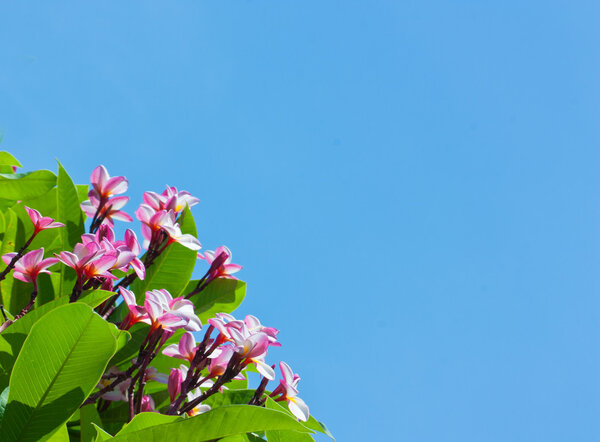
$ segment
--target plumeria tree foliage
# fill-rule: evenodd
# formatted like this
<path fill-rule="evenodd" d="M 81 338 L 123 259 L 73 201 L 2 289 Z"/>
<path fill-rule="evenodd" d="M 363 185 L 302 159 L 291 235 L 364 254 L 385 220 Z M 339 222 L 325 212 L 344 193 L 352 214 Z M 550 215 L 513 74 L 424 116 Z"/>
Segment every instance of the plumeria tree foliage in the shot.
<path fill-rule="evenodd" d="M 215 441 L 308 441 L 316 431 L 331 436 L 323 425 L 313 417 L 298 391 L 300 378 L 286 362 L 275 363 L 271 354 L 280 345 L 277 328 L 263 325 L 255 315 L 237 319 L 232 314 L 244 298 L 247 284 L 236 278 L 242 267 L 232 262 L 232 253 L 226 246 L 204 251 L 197 236 L 192 209 L 200 200 L 187 192 L 169 186 L 160 193 L 148 191 L 143 194 L 143 203 L 130 214 L 126 212 L 128 181 L 124 176 L 111 176 L 102 164 L 91 172 L 90 184 L 76 185 L 59 162 L 57 174 L 47 170 L 18 173 L 21 164 L 8 152 L 0 152 L 0 414 L 0 440 L 5 441 Z M 115 223 L 128 223 L 122 238 L 115 233 Z M 196 266 L 204 269 L 201 279 L 191 279 Z"/>

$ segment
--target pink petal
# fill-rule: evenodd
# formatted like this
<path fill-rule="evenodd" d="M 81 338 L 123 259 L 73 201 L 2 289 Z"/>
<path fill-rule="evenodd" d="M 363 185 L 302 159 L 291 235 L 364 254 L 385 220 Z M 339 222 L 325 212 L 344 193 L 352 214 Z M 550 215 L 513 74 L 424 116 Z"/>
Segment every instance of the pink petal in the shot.
<path fill-rule="evenodd" d="M 10 253 L 9 253 L 2 255 L 2 259 L 5 263 L 7 266 L 10 262 L 17 254 L 16 252 L 12 252 Z"/>
<path fill-rule="evenodd" d="M 286 363 L 282 361 L 279 364 L 282 375 L 284 378 L 286 382 L 286 384 L 291 384 L 292 380 L 293 380 L 294 374 L 290 366 Z"/>
<path fill-rule="evenodd" d="M 109 179 L 104 185 L 102 190 L 105 195 L 114 195 L 123 193 L 127 191 L 128 187 L 128 181 L 125 177 L 121 176 L 117 176 Z"/>
<path fill-rule="evenodd" d="M 179 348 L 177 344 L 171 344 L 166 347 L 162 350 L 162 354 L 166 355 L 167 356 L 181 359 L 185 359 L 185 356 L 180 353 Z"/>
<path fill-rule="evenodd" d="M 195 353 L 195 348 L 196 342 L 194 337 L 192 333 L 186 332 L 181 338 L 178 345 L 179 352 L 185 357 L 191 360 Z"/>
<path fill-rule="evenodd" d="M 41 216 L 40 212 L 34 209 L 32 209 L 26 206 L 24 206 L 24 208 L 28 214 L 33 224 L 36 225 L 41 217 Z"/>
<path fill-rule="evenodd" d="M 100 189 L 104 186 L 105 182 L 109 179 L 109 175 L 106 169 L 103 165 L 98 165 L 92 172 L 90 177 L 90 181 L 95 188 Z"/>

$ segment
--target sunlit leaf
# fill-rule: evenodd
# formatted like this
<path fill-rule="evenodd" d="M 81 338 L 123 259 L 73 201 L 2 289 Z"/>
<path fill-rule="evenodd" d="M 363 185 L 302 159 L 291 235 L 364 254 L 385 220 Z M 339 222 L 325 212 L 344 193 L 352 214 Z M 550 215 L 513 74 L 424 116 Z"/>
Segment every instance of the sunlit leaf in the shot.
<path fill-rule="evenodd" d="M 10 380 L 9 398 L 0 430 L 4 441 L 36 441 L 49 434 L 65 423 L 89 394 L 99 381 L 108 361 L 115 351 L 116 343 L 109 324 L 98 316 L 89 306 L 79 303 L 74 303 L 57 308 L 46 315 L 33 326 L 16 360 Z"/>
<path fill-rule="evenodd" d="M 0 174 L 0 198 L 12 200 L 24 200 L 37 197 L 47 192 L 56 185 L 56 175 L 50 171 L 46 170 L 39 170 L 34 172 L 15 174 Z"/>

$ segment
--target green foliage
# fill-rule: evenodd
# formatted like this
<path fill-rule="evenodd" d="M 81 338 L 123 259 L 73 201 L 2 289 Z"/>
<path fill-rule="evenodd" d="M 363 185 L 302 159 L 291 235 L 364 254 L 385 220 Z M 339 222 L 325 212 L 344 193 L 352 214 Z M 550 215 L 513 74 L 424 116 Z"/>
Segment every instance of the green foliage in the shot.
<path fill-rule="evenodd" d="M 192 418 L 180 420 L 172 423 L 154 426 L 122 435 L 116 435 L 113 440 L 117 442 L 143 442 L 168 440 L 169 442 L 208 441 L 229 436 L 267 430 L 294 430 L 300 432 L 312 432 L 286 413 L 259 407 L 246 405 L 230 405 L 217 408 Z"/>
<path fill-rule="evenodd" d="M 56 185 L 56 175 L 50 171 L 46 170 L 41 170 L 28 173 L 10 174 L 0 174 L 0 198 L 11 200 L 25 200 L 36 197 L 48 191 Z"/>
<path fill-rule="evenodd" d="M 116 344 L 110 325 L 95 314 L 89 306 L 79 303 L 74 303 L 56 308 L 41 319 L 33 326 L 16 360 L 10 380 L 9 398 L 0 429 L 4 441 L 35 441 L 52 432 L 66 422 L 82 403 L 98 382 L 116 348 Z"/>
<path fill-rule="evenodd" d="M 195 312 L 204 324 L 210 318 L 214 317 L 215 313 L 223 312 L 224 313 L 232 313 L 241 303 L 245 297 L 246 289 L 246 283 L 242 281 L 232 279 L 218 278 L 210 283 L 203 291 L 191 297 L 195 307 Z M 184 292 L 189 293 L 195 288 L 198 281 L 192 280 L 188 285 Z"/>
<path fill-rule="evenodd" d="M 16 358 L 20 351 L 24 342 L 32 327 L 37 321 L 47 313 L 60 306 L 68 304 L 70 298 L 66 296 L 57 299 L 33 310 L 10 326 L 6 330 L 0 334 L 0 390 L 8 385 L 8 380 Z M 88 305 L 93 308 L 99 305 L 113 293 L 102 290 L 96 290 L 85 292 L 78 302 Z"/>
<path fill-rule="evenodd" d="M 315 431 L 332 436 L 323 425 L 311 416 L 307 422 L 301 424 L 284 403 L 267 398 L 265 407 L 247 405 L 256 393 L 248 388 L 248 379 L 230 381 L 222 392 L 203 400 L 212 410 L 194 417 L 165 415 L 157 413 L 139 413 L 129 422 L 129 404 L 124 401 L 109 402 L 103 399 L 84 405 L 100 381 L 107 386 L 113 378 L 103 375 L 110 366 L 124 373 L 147 342 L 150 325 L 137 323 L 126 332 L 115 325 L 127 312 L 126 304 L 121 304 L 107 322 L 99 314 L 104 302 L 116 295 L 114 291 L 94 290 L 83 291 L 77 302 L 69 303 L 76 277 L 73 269 L 59 263 L 50 267 L 51 274 L 40 274 L 37 280 L 38 293 L 32 310 L 0 331 L 0 442 L 25 441 L 76 442 L 107 441 L 127 442 L 176 441 L 310 441 Z M 56 173 L 44 170 L 25 173 L 12 173 L 12 167 L 22 165 L 8 152 L 0 152 L 0 255 L 21 250 L 35 230 L 25 207 L 31 207 L 63 224 L 67 227 L 42 230 L 33 239 L 25 251 L 43 248 L 45 257 L 71 250 L 85 232 L 85 217 L 79 204 L 87 199 L 89 186 L 75 184 L 60 162 Z M 148 267 L 144 281 L 136 278 L 130 287 L 136 295 L 139 305 L 143 305 L 146 290 L 167 289 L 174 297 L 186 295 L 196 287 L 198 280 L 190 280 L 197 260 L 197 253 L 174 242 Z M 218 312 L 232 313 L 242 302 L 246 293 L 246 282 L 218 277 L 191 299 L 197 316 L 204 324 Z M 10 274 L 0 282 L 0 299 L 10 320 L 29 302 L 33 285 L 16 280 Z M 171 402 L 166 386 L 155 379 L 147 379 L 143 394 L 150 394 L 159 410 L 164 413 Z M 185 362 L 162 354 L 159 348 L 152 358 L 151 368 L 164 375 Z M 196 236 L 196 225 L 190 209 L 186 207 L 178 219 L 182 232 Z M 162 346 L 178 343 L 184 331 L 178 329 Z M 117 281 L 133 272 L 112 269 Z M 90 280 L 87 287 L 97 287 L 103 280 Z M 249 365 L 241 372 L 256 371 L 253 365 Z M 203 367 L 201 374 L 206 377 L 209 368 Z M 7 265 L 0 260 L 0 273 Z"/>
<path fill-rule="evenodd" d="M 67 227 L 58 229 L 60 240 L 60 250 L 72 250 L 76 243 L 81 241 L 81 236 L 84 232 L 84 218 L 79 204 L 79 200 L 76 187 L 71 179 L 60 163 L 58 163 L 59 169 L 57 184 L 56 199 L 56 221 L 63 223 Z M 74 272 L 63 271 L 61 275 L 58 293 L 61 295 L 67 295 L 72 288 L 75 281 L 75 277 Z"/>

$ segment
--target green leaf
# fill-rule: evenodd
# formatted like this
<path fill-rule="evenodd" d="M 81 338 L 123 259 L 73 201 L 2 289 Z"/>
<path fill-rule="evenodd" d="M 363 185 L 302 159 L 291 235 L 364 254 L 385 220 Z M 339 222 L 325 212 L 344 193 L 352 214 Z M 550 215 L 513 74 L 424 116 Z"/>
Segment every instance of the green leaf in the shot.
<path fill-rule="evenodd" d="M 177 243 L 173 243 L 167 247 L 165 251 L 161 254 L 147 270 L 145 279 L 143 281 L 136 279 L 132 286 L 132 290 L 136 295 L 137 300 L 143 304 L 146 291 L 156 289 L 167 289 L 173 297 L 177 297 L 186 287 L 191 277 L 197 258 L 197 252 L 189 249 Z M 187 206 L 183 212 L 183 220 L 180 225 L 182 232 L 196 236 L 196 227 L 192 214 Z"/>
<path fill-rule="evenodd" d="M 68 174 L 59 161 L 58 168 L 56 203 L 57 210 L 56 221 L 63 223 L 65 227 L 59 229 L 61 240 L 61 250 L 72 251 L 76 243 L 81 242 L 81 235 L 85 233 L 83 213 L 80 206 L 76 187 Z M 59 290 L 60 295 L 66 295 L 67 287 L 70 291 L 75 281 L 75 276 L 74 272 L 62 272 Z"/>
<path fill-rule="evenodd" d="M 148 334 L 149 328 L 148 324 L 138 323 L 132 326 L 129 331 L 131 338 L 126 344 L 115 353 L 109 364 L 111 366 L 118 366 L 125 362 L 129 363 L 131 360 L 138 352 L 142 343 Z"/>
<path fill-rule="evenodd" d="M 213 409 L 227 405 L 232 405 L 239 404 L 237 405 L 247 404 L 251 400 L 255 393 L 255 390 L 246 389 L 244 390 L 224 390 L 222 393 L 211 396 L 204 401 L 203 404 L 210 405 Z"/>
<path fill-rule="evenodd" d="M 222 278 L 218 278 L 210 283 L 202 292 L 191 297 L 190 299 L 194 304 L 196 313 L 202 322 L 205 323 L 217 313 L 221 312 L 226 313 L 232 313 L 241 303 L 245 297 L 246 289 L 246 284 L 244 281 Z M 190 293 L 195 287 L 198 281 L 191 281 L 185 290 L 185 294 Z"/>
<path fill-rule="evenodd" d="M 246 433 L 248 434 L 240 434 L 219 439 L 219 442 L 256 442 L 265 441 L 265 439 L 259 437 L 251 433 Z"/>
<path fill-rule="evenodd" d="M 167 424 L 159 425 L 137 431 L 120 436 L 115 436 L 114 442 L 146 442 L 153 441 L 186 442 L 191 441 L 198 442 L 211 440 L 234 435 L 266 430 L 294 430 L 307 433 L 311 431 L 285 413 L 260 407 L 245 405 L 231 405 L 218 408 L 194 417 Z"/>
<path fill-rule="evenodd" d="M 145 412 L 135 416 L 132 421 L 125 425 L 122 430 L 117 433 L 115 437 L 121 436 L 154 426 L 166 424 L 182 420 L 183 418 L 179 416 L 174 416 L 162 415 L 157 413 Z"/>
<path fill-rule="evenodd" d="M 89 199 L 88 195 L 89 191 L 89 186 L 87 185 L 82 185 L 78 184 L 76 185 L 78 197 L 80 203 L 84 201 Z"/>
<path fill-rule="evenodd" d="M 0 151 L 0 165 L 4 165 L 22 167 L 21 163 L 11 154 L 8 152 L 4 151 Z"/>
<path fill-rule="evenodd" d="M 37 197 L 47 192 L 56 185 L 56 175 L 50 171 L 46 170 L 40 170 L 29 173 L 13 174 L 0 174 L 0 198 L 12 200 L 24 200 Z"/>
<path fill-rule="evenodd" d="M 266 431 L 267 442 L 307 442 L 314 441 L 313 437 L 308 434 L 294 431 L 290 430 L 273 430 L 269 431 Z"/>
<path fill-rule="evenodd" d="M 0 395 L 0 424 L 1 424 L 5 410 L 8 400 L 9 391 L 9 387 L 6 387 L 2 392 Z"/>
<path fill-rule="evenodd" d="M 93 442 L 96 438 L 96 431 L 93 424 L 101 426 L 102 422 L 97 410 L 96 404 L 89 404 L 85 406 L 80 408 L 81 441 L 82 442 Z"/>
<path fill-rule="evenodd" d="M 99 381 L 108 361 L 115 351 L 116 343 L 111 330 L 111 325 L 102 319 L 87 305 L 80 303 L 74 303 L 56 308 L 41 319 L 33 326 L 16 360 L 10 380 L 9 399 L 0 429 L 4 441 L 35 441 L 52 432 L 66 422 L 90 393 Z"/>
<path fill-rule="evenodd" d="M 57 429 L 53 434 L 48 437 L 43 437 L 45 438 L 40 439 L 40 441 L 52 442 L 69 442 L 69 438 L 67 426 L 63 425 Z"/>
<path fill-rule="evenodd" d="M 69 296 L 64 296 L 34 309 L 17 321 L 8 327 L 5 331 L 0 334 L 0 390 L 8 385 L 8 380 L 17 356 L 21 349 L 23 344 L 33 325 L 42 317 L 47 313 L 58 307 L 69 303 Z M 94 309 L 114 293 L 100 290 L 85 291 L 78 302 L 88 305 Z"/>
<path fill-rule="evenodd" d="M 129 419 L 129 414 L 128 403 L 123 401 L 111 403 L 108 409 L 101 411 L 100 414 L 103 424 L 103 429 L 112 435 L 121 430 L 123 426 Z"/>
<path fill-rule="evenodd" d="M 97 425 L 93 423 L 92 424 L 96 432 L 96 437 L 95 442 L 102 442 L 107 441 L 112 439 L 112 435 L 111 435 Z"/>

